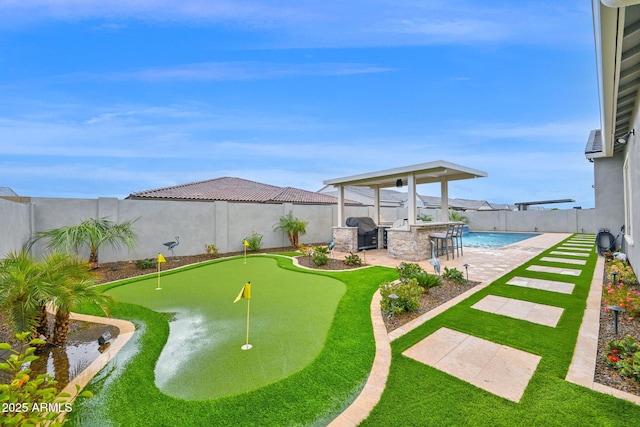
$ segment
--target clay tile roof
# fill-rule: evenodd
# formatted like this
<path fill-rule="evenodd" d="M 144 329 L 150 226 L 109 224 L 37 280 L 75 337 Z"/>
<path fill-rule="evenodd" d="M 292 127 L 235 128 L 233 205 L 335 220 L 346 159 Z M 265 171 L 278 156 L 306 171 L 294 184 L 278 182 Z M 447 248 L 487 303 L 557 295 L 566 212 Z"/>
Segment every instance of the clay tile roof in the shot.
<path fill-rule="evenodd" d="M 259 203 L 292 203 L 315 204 L 328 204 L 337 203 L 337 198 L 327 195 L 290 187 L 284 188 L 234 177 L 223 177 L 220 178 L 168 187 L 143 191 L 130 194 L 126 199 L 149 200 L 178 200 L 211 201 L 250 202 Z"/>

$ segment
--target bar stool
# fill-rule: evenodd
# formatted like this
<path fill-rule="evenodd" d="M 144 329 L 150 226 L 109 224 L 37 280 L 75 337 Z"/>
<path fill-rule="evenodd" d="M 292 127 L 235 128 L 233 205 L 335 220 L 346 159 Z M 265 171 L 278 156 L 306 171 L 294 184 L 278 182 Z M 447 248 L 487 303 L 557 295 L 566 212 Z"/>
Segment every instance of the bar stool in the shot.
<path fill-rule="evenodd" d="M 443 251 L 446 255 L 448 261 L 449 259 L 449 248 L 451 249 L 452 257 L 455 258 L 454 243 L 454 239 L 453 235 L 456 224 L 448 224 L 446 232 L 430 233 L 430 237 L 435 240 L 436 246 L 436 255 L 442 255 Z"/>

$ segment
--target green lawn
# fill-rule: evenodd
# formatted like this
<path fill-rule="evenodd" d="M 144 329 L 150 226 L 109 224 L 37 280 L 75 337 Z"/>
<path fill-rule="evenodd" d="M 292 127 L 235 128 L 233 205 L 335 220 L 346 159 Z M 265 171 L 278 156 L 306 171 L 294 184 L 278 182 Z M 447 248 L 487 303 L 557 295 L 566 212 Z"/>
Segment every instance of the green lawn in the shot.
<path fill-rule="evenodd" d="M 274 269 L 284 274 L 294 274 L 296 284 L 303 290 L 309 290 L 303 283 L 326 283 L 339 281 L 337 293 L 344 292 L 338 303 L 323 345 L 317 356 L 301 369 L 278 381 L 240 394 L 205 400 L 188 400 L 167 395 L 155 385 L 155 367 L 169 336 L 169 323 L 166 315 L 137 304 L 119 303 L 112 312 L 112 316 L 132 320 L 138 328 L 132 340 L 115 359 L 87 387 L 97 395 L 92 399 L 79 402 L 70 417 L 71 425 L 155 426 L 159 425 L 256 426 L 324 425 L 338 414 L 358 395 L 370 371 L 375 351 L 369 307 L 372 296 L 381 281 L 397 278 L 396 270 L 379 267 L 339 273 L 311 272 L 294 267 L 290 258 L 257 256 L 248 258 L 248 265 L 259 259 L 271 263 Z M 187 286 L 169 283 L 171 277 L 179 278 L 204 267 L 196 267 L 185 271 L 168 273 L 162 277 L 162 291 L 155 291 L 156 282 L 151 278 L 125 281 L 124 287 L 110 289 L 114 293 L 124 292 L 131 286 L 140 286 L 140 293 L 146 293 L 141 302 L 148 305 L 155 297 L 163 308 L 163 294 L 172 286 Z M 257 289 L 267 289 L 268 285 L 259 285 L 261 278 L 252 279 L 240 274 L 238 283 L 230 283 L 223 300 L 232 302 L 244 282 L 250 279 Z M 321 297 L 302 292 L 303 311 L 314 310 Z M 240 339 L 231 346 L 236 352 L 238 365 L 244 366 L 240 357 L 254 351 L 243 352 L 238 348 L 244 341 L 244 331 L 240 330 Z M 244 316 L 246 307 L 242 301 L 230 306 L 240 316 Z M 211 375 L 223 376 L 231 383 L 235 378 L 223 370 Z M 258 300 L 258 290 L 252 294 L 252 311 Z M 194 388 L 212 378 L 195 379 Z M 174 361 L 177 366 L 183 361 L 177 357 Z M 219 261 L 207 264 L 227 263 L 231 261 Z M 257 349 L 259 341 L 251 340 Z M 172 305 L 170 297 L 165 306 Z M 87 307 L 86 312 L 97 313 Z"/>
<path fill-rule="evenodd" d="M 316 358 L 323 346 L 338 303 L 346 290 L 345 284 L 331 277 L 299 273 L 279 268 L 275 259 L 268 257 L 251 257 L 246 264 L 239 258 L 207 265 L 161 278 L 161 290 L 156 290 L 157 278 L 153 277 L 109 290 L 118 301 L 141 305 L 170 317 L 170 335 L 155 368 L 156 384 L 165 394 L 186 399 L 210 399 L 251 390 L 283 378 L 303 368 Z M 249 337 L 253 348 L 247 351 L 240 349 L 246 341 L 247 300 L 232 303 L 246 281 L 252 284 Z"/>
<path fill-rule="evenodd" d="M 538 260 L 556 247 L 546 251 L 440 315 L 392 343 L 393 356 L 390 375 L 382 399 L 362 426 L 435 426 L 448 425 L 491 426 L 610 426 L 637 425 L 640 421 L 640 406 L 572 384 L 564 380 L 573 354 L 597 257 L 593 249 L 580 277 L 563 276 L 527 271 L 526 267 L 532 264 L 552 265 Z M 441 327 L 445 327 L 542 356 L 540 363 L 521 401 L 517 403 L 499 397 L 402 355 L 404 351 Z M 565 308 L 558 326 L 554 328 L 475 310 L 470 307 L 489 294 L 536 302 Z M 518 287 L 505 284 L 514 276 L 534 277 L 576 283 L 573 294 L 569 295 Z M 561 264 L 567 268 L 577 268 L 570 264 Z"/>

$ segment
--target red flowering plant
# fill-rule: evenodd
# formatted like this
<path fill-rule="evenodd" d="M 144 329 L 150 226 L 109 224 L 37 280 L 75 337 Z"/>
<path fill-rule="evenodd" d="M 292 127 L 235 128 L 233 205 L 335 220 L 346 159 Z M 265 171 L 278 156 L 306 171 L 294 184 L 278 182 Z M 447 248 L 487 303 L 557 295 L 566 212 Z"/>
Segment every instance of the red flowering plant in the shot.
<path fill-rule="evenodd" d="M 631 335 L 627 335 L 624 339 L 617 341 L 610 341 L 607 345 L 605 351 L 605 360 L 608 365 L 619 371 L 620 375 L 631 378 L 640 382 L 640 345 Z"/>
<path fill-rule="evenodd" d="M 603 298 L 606 305 L 609 306 L 614 305 L 623 308 L 631 318 L 634 318 L 640 316 L 640 290 L 635 289 L 624 283 L 620 282 L 617 284 L 609 283 L 605 285 L 603 290 L 604 294 Z M 609 309 L 605 307 L 605 311 L 609 312 Z"/>

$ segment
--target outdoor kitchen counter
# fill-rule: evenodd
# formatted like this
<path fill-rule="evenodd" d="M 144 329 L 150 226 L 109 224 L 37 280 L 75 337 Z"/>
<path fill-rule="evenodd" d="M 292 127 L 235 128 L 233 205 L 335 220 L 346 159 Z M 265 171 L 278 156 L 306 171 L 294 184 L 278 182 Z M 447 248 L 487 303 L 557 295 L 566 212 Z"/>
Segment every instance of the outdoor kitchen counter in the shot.
<path fill-rule="evenodd" d="M 430 233 L 446 232 L 449 222 L 429 222 L 405 226 L 402 228 L 391 228 L 387 229 L 387 248 L 389 256 L 403 260 L 416 262 L 432 258 Z"/>

